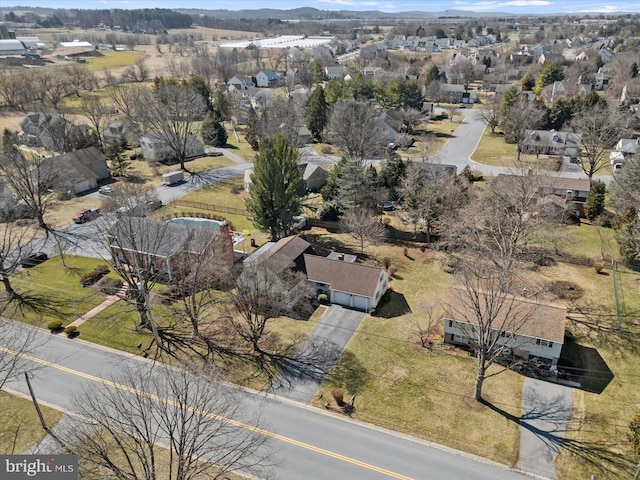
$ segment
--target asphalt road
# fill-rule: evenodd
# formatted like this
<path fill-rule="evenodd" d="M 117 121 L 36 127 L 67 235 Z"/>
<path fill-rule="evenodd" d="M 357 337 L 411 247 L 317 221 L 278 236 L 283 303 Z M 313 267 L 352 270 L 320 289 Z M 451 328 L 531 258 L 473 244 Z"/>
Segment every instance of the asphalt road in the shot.
<path fill-rule="evenodd" d="M 437 156 L 437 163 L 456 165 L 458 173 L 468 165 L 472 170 L 478 171 L 487 176 L 496 176 L 500 174 L 510 174 L 517 173 L 515 168 L 502 167 L 487 165 L 475 162 L 470 159 L 480 140 L 485 128 L 485 122 L 477 118 L 477 109 L 458 109 L 458 115 L 463 115 L 464 119 L 455 131 L 453 135 Z M 549 175 L 562 177 L 586 179 L 587 177 L 580 167 L 565 161 L 560 172 L 549 171 Z M 608 184 L 612 177 L 608 175 L 595 175 L 594 179 L 603 181 Z"/>
<path fill-rule="evenodd" d="M 265 428 L 273 438 L 269 448 L 272 457 L 277 463 L 275 474 L 270 478 L 283 479 L 323 480 L 330 478 L 365 479 L 424 479 L 522 480 L 526 477 L 505 467 L 406 436 L 358 422 L 327 412 L 275 397 L 242 390 L 241 400 L 248 415 L 259 414 L 267 423 Z M 73 340 L 38 330 L 36 335 L 39 345 L 31 354 L 29 364 L 32 368 L 32 384 L 38 400 L 69 411 L 74 411 L 73 397 L 128 364 L 147 361 L 141 358 L 84 342 L 77 338 Z M 28 388 L 20 376 L 7 384 L 5 388 L 27 395 Z"/>

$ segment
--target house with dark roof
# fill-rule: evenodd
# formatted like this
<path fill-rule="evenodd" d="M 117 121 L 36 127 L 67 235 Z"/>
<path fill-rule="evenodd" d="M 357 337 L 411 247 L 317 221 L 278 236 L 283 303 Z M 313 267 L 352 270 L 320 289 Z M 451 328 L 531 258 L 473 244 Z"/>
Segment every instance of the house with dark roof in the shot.
<path fill-rule="evenodd" d="M 69 189 L 72 193 L 78 194 L 98 187 L 98 181 L 106 179 L 110 176 L 106 161 L 106 156 L 95 147 L 90 147 L 63 154 L 47 158 L 43 163 L 47 164 L 55 171 L 64 172 L 64 174 L 58 176 L 64 187 Z"/>
<path fill-rule="evenodd" d="M 564 341 L 565 330 L 566 310 L 564 306 L 540 302 L 529 298 L 507 296 L 502 307 L 495 314 L 491 327 L 491 334 L 497 345 L 505 348 L 505 353 L 527 359 L 535 357 L 549 360 L 555 367 L 559 359 Z M 466 293 L 463 287 L 454 287 L 452 298 L 457 299 L 446 312 L 444 328 L 444 341 L 451 344 L 472 346 L 478 338 L 478 323 L 477 314 L 471 302 L 465 301 Z M 489 313 L 480 312 L 488 318 Z M 496 308 L 492 302 L 487 304 Z M 483 307 L 484 303 L 478 302 Z"/>
<path fill-rule="evenodd" d="M 317 293 L 325 293 L 329 298 L 330 302 L 346 307 L 365 311 L 369 311 L 376 307 L 387 290 L 389 285 L 389 278 L 385 269 L 351 262 L 340 259 L 336 259 L 304 254 L 304 259 L 308 281 L 312 284 Z"/>
<path fill-rule="evenodd" d="M 283 75 L 279 72 L 269 69 L 265 69 L 257 73 L 255 77 L 256 81 L 256 86 L 263 88 L 272 88 L 280 86 L 284 80 Z"/>
<path fill-rule="evenodd" d="M 315 253 L 310 243 L 297 236 L 291 236 L 280 239 L 276 242 L 268 242 L 263 245 L 244 260 L 245 265 L 267 260 L 275 262 L 285 267 L 289 266 L 296 271 L 305 272 L 304 254 L 313 254 Z"/>
<path fill-rule="evenodd" d="M 207 260 L 215 260 L 215 268 L 228 269 L 234 264 L 234 258 L 232 232 L 228 223 L 209 220 L 203 221 L 178 223 L 179 219 L 163 221 L 142 217 L 125 216 L 120 217 L 107 233 L 108 242 L 113 262 L 121 266 L 127 265 L 132 268 L 143 269 L 157 279 L 170 281 L 180 274 L 185 274 L 185 264 L 194 264 Z"/>

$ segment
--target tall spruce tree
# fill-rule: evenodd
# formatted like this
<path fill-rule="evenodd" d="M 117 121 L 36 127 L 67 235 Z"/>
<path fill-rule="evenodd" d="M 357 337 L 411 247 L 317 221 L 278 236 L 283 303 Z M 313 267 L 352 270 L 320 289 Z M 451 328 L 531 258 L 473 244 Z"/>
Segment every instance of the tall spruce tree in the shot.
<path fill-rule="evenodd" d="M 324 89 L 319 85 L 311 94 L 307 103 L 305 118 L 307 127 L 315 140 L 321 140 L 323 132 L 328 120 L 328 108 L 324 93 Z"/>
<path fill-rule="evenodd" d="M 271 137 L 265 137 L 260 140 L 259 151 L 254 162 L 254 171 L 251 177 L 251 183 L 249 197 L 246 202 L 246 207 L 251 214 L 255 226 L 261 230 L 269 232 L 272 239 L 276 240 L 288 234 L 293 224 L 293 217 L 300 214 L 301 206 L 299 194 L 303 187 L 303 183 L 299 174 L 297 162 L 300 153 L 282 134 Z"/>

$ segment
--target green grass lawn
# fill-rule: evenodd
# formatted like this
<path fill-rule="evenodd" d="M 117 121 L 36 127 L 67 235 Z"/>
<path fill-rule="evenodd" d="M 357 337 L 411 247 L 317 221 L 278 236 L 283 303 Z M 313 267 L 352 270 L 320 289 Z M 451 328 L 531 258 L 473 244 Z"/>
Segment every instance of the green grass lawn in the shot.
<path fill-rule="evenodd" d="M 108 262 L 90 258 L 65 255 L 64 261 L 67 267 L 63 265 L 62 258 L 58 255 L 31 269 L 25 269 L 11 277 L 12 284 L 20 296 L 18 300 L 13 300 L 4 314 L 9 317 L 41 327 L 45 327 L 50 320 L 61 320 L 65 325 L 73 321 L 104 301 L 106 295 L 91 288 L 83 288 L 80 284 L 80 278 L 98 266 Z"/>
<path fill-rule="evenodd" d="M 442 325 L 434 335 L 435 347 L 432 354 L 421 347 L 415 336 L 416 323 L 425 325 L 431 308 L 438 316 L 449 296 L 449 289 L 455 279 L 440 269 L 441 256 L 433 251 L 409 247 L 405 255 L 402 247 L 385 244 L 366 249 L 368 263 L 376 264 L 387 256 L 398 270 L 391 282 L 391 290 L 374 317 L 366 317 L 320 391 L 322 398 L 315 401 L 316 406 L 330 400 L 332 387 L 345 389 L 345 399 L 356 393 L 355 418 L 483 456 L 511 465 L 517 460 L 519 427 L 494 411 L 471 400 L 476 362 L 463 351 L 442 344 Z M 485 382 L 485 398 L 496 406 L 513 415 L 519 414 L 523 378 L 510 372 L 506 372 Z M 355 246 L 343 235 L 316 234 L 319 245 L 350 252 Z M 344 242 L 340 248 L 336 242 Z"/>
<path fill-rule="evenodd" d="M 32 401 L 16 396 L 4 391 L 0 391 L 0 454 L 20 454 L 36 444 L 47 434 L 42 428 Z M 57 424 L 62 416 L 62 412 L 45 406 L 39 405 L 47 426 L 51 428 Z"/>
<path fill-rule="evenodd" d="M 240 156 L 249 162 L 253 162 L 255 157 L 256 153 L 247 142 L 245 139 L 244 130 L 245 126 L 236 126 L 237 137 L 228 121 L 224 125 L 228 133 L 228 136 L 226 148 L 230 149 L 234 153 Z"/>
<path fill-rule="evenodd" d="M 515 167 L 514 160 L 517 156 L 517 147 L 513 144 L 507 144 L 504 140 L 504 135 L 497 133 L 493 135 L 487 126 L 476 149 L 470 159 L 476 162 L 491 165 L 500 166 Z"/>
<path fill-rule="evenodd" d="M 589 478 L 593 473 L 598 478 L 631 478 L 634 468 L 631 446 L 626 437 L 629 422 L 640 405 L 640 377 L 638 373 L 638 356 L 640 352 L 640 326 L 637 320 L 640 309 L 640 275 L 623 269 L 617 276 L 618 293 L 621 310 L 620 330 L 616 313 L 613 280 L 610 270 L 598 275 L 593 268 L 567 265 L 560 266 L 542 270 L 549 278 L 571 281 L 580 287 L 584 292 L 581 298 L 572 302 L 571 308 L 579 307 L 585 314 L 571 313 L 568 329 L 572 337 L 563 353 L 575 365 L 581 365 L 586 371 L 580 381 L 588 387 L 588 391 L 574 389 L 574 409 L 565 436 L 571 443 L 567 442 L 556 462 L 561 479 Z"/>
<path fill-rule="evenodd" d="M 139 59 L 144 58 L 144 54 L 136 52 L 129 52 L 103 51 L 103 57 L 87 57 L 87 67 L 90 72 L 100 71 L 123 67 L 135 64 Z"/>

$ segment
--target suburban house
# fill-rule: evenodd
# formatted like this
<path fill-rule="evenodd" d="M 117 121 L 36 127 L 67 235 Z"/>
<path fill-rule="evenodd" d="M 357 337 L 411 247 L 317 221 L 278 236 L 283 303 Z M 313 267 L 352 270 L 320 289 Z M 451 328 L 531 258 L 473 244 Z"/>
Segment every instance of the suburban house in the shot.
<path fill-rule="evenodd" d="M 525 133 L 525 139 L 522 148 L 522 153 L 541 155 L 553 155 L 566 156 L 570 158 L 576 158 L 578 157 L 581 140 L 581 134 L 551 130 L 527 130 Z"/>
<path fill-rule="evenodd" d="M 442 84 L 440 87 L 440 91 L 444 101 L 451 103 L 462 103 L 465 91 L 465 86 L 461 84 Z"/>
<path fill-rule="evenodd" d="M 105 145 L 109 145 L 115 141 L 120 144 L 127 144 L 133 146 L 137 146 L 138 144 L 139 137 L 131 123 L 126 120 L 114 120 L 109 122 L 103 132 L 103 137 Z"/>
<path fill-rule="evenodd" d="M 307 191 L 316 191 L 326 184 L 328 176 L 328 172 L 315 163 L 309 162 L 309 163 L 298 164 L 298 170 L 304 185 L 301 194 Z M 247 169 L 244 173 L 244 188 L 246 192 L 250 192 L 251 181 L 252 183 L 251 177 L 253 174 L 253 169 Z"/>
<path fill-rule="evenodd" d="M 243 261 L 246 264 L 252 264 L 258 261 L 263 261 L 267 260 L 276 262 L 284 267 L 290 266 L 294 271 L 302 272 L 306 272 L 304 260 L 304 254 L 313 254 L 315 253 L 310 243 L 297 236 L 289 236 L 274 242 L 267 242 Z"/>
<path fill-rule="evenodd" d="M 342 66 L 337 65 L 339 66 L 325 66 L 324 69 L 324 74 L 326 78 L 326 79 L 331 80 L 342 79 L 343 77 L 343 71 Z"/>
<path fill-rule="evenodd" d="M 49 157 L 44 161 L 55 171 L 64 173 L 59 177 L 59 181 L 74 194 L 78 194 L 98 187 L 98 181 L 106 179 L 110 176 L 106 161 L 106 156 L 95 147 L 89 147 L 64 154 L 51 157 Z"/>
<path fill-rule="evenodd" d="M 304 261 L 308 280 L 313 286 L 317 293 L 326 293 L 332 303 L 347 307 L 365 311 L 369 311 L 377 306 L 381 298 L 387 290 L 389 285 L 389 279 L 386 270 L 382 268 L 353 263 L 344 260 L 304 254 Z"/>
<path fill-rule="evenodd" d="M 304 184 L 304 191 L 318 191 L 327 183 L 328 175 L 327 171 L 320 166 L 314 163 L 309 162 L 307 163 L 303 163 L 298 165 L 299 172 Z"/>
<path fill-rule="evenodd" d="M 233 87 L 237 90 L 244 90 L 250 87 L 255 87 L 253 80 L 249 77 L 241 75 L 234 75 L 227 83 L 228 87 Z"/>
<path fill-rule="evenodd" d="M 279 72 L 273 70 L 265 69 L 257 73 L 255 77 L 256 79 L 256 86 L 262 88 L 271 88 L 280 86 L 283 82 L 283 75 Z"/>
<path fill-rule="evenodd" d="M 29 112 L 20 123 L 20 131 L 18 135 L 21 143 L 27 146 L 34 147 L 40 147 L 53 152 L 62 150 L 64 145 L 65 138 L 69 138 L 75 135 L 84 133 L 89 127 L 86 125 L 75 125 L 57 113 L 48 114 L 43 112 Z"/>
<path fill-rule="evenodd" d="M 583 207 L 591 187 L 588 178 L 572 178 L 538 175 L 537 174 L 531 182 L 535 182 L 535 188 L 540 198 L 551 196 L 560 199 L 572 209 L 576 210 L 578 214 L 583 215 Z M 492 189 L 500 191 L 517 186 L 522 184 L 522 180 L 519 175 L 499 174 L 492 183 Z"/>
<path fill-rule="evenodd" d="M 187 223 L 178 223 L 179 219 L 163 221 L 142 217 L 121 216 L 107 233 L 112 260 L 118 265 L 126 265 L 136 268 L 145 268 L 147 272 L 163 280 L 173 280 L 178 272 L 184 272 L 184 262 L 196 263 L 213 254 L 216 262 L 216 268 L 225 269 L 231 268 L 234 262 L 233 241 L 229 224 L 210 220 L 198 221 L 193 226 Z"/>
<path fill-rule="evenodd" d="M 392 109 L 390 109 L 383 112 L 377 119 L 376 123 L 381 133 L 382 138 L 387 144 L 394 143 L 398 135 L 401 131 L 403 125 L 401 113 Z"/>
<path fill-rule="evenodd" d="M 295 271 L 305 273 L 316 294 L 325 293 L 332 303 L 350 308 L 366 311 L 376 307 L 389 286 L 389 278 L 387 272 L 383 268 L 364 265 L 355 263 L 357 256 L 333 252 L 328 257 L 316 256 L 310 243 L 297 236 L 289 236 L 274 242 L 269 242 L 265 244 L 244 260 L 244 264 L 251 265 L 263 261 L 275 261 L 284 268 L 289 267 Z"/>
<path fill-rule="evenodd" d="M 140 146 L 144 159 L 150 161 L 158 161 L 160 162 L 176 158 L 176 154 L 175 150 L 156 134 L 150 134 L 140 137 Z M 200 140 L 192 135 L 187 138 L 186 153 L 185 158 L 192 158 L 204 155 L 204 146 Z"/>
<path fill-rule="evenodd" d="M 508 296 L 492 322 L 492 337 L 497 344 L 505 347 L 505 355 L 511 355 L 525 359 L 537 358 L 549 360 L 551 365 L 556 366 L 564 343 L 566 308 L 559 305 L 544 303 L 525 298 Z M 467 292 L 461 287 L 456 287 L 453 296 L 458 301 L 446 312 L 444 327 L 444 339 L 446 343 L 473 347 L 473 343 L 478 339 L 478 320 L 472 304 L 464 300 Z"/>

